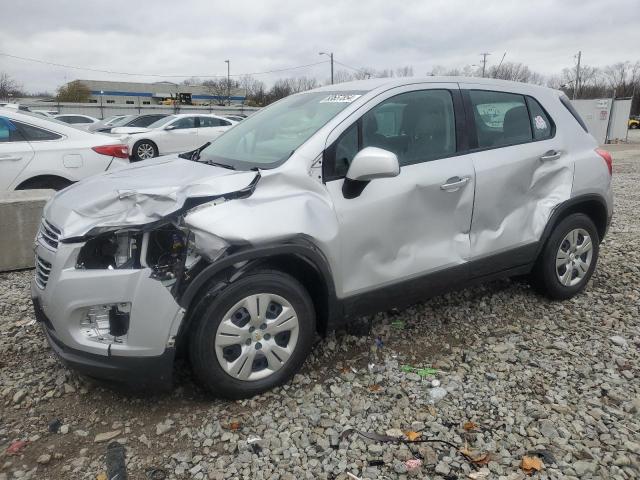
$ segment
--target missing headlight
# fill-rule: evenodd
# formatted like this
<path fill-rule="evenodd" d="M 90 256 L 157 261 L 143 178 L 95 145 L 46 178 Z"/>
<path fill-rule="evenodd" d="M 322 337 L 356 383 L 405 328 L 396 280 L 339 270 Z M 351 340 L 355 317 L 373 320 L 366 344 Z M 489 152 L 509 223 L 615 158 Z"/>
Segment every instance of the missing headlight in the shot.
<path fill-rule="evenodd" d="M 88 241 L 81 250 L 78 258 L 76 268 L 87 269 L 113 269 L 136 268 L 140 268 L 139 247 L 142 238 L 142 234 L 138 232 L 128 231 L 119 231 L 113 233 L 102 235 Z"/>
<path fill-rule="evenodd" d="M 144 263 L 153 270 L 152 277 L 161 280 L 166 285 L 172 285 L 183 273 L 188 271 L 197 263 L 200 258 L 195 252 L 193 245 L 193 236 L 188 231 L 170 225 L 147 233 L 144 239 Z"/>

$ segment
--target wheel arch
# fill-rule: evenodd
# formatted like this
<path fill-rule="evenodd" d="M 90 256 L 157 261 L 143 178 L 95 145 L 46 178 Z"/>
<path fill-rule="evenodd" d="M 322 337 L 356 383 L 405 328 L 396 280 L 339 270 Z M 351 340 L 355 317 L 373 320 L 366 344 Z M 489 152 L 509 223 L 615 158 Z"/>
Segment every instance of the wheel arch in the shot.
<path fill-rule="evenodd" d="M 71 185 L 74 181 L 66 178 L 59 175 L 47 174 L 39 174 L 31 177 L 23 181 L 15 187 L 15 190 L 22 190 L 32 188 L 30 185 L 40 182 L 58 182 L 65 183 L 65 186 Z"/>
<path fill-rule="evenodd" d="M 179 298 L 179 303 L 186 313 L 178 331 L 177 342 L 181 344 L 194 321 L 211 298 L 220 293 L 226 286 L 251 273 L 261 269 L 277 270 L 287 274 L 299 281 L 309 294 L 313 302 L 316 315 L 317 332 L 323 335 L 333 328 L 340 313 L 340 308 L 336 297 L 332 274 L 328 262 L 320 250 L 307 240 L 299 238 L 283 244 L 255 247 L 246 247 L 207 266 L 192 280 Z"/>
<path fill-rule="evenodd" d="M 597 194 L 587 194 L 569 199 L 558 206 L 554 211 L 547 223 L 538 250 L 537 255 L 539 255 L 544 247 L 553 230 L 558 223 L 571 214 L 580 213 L 587 215 L 594 223 L 596 227 L 600 241 L 603 240 L 607 232 L 609 220 L 606 200 L 601 196 Z"/>

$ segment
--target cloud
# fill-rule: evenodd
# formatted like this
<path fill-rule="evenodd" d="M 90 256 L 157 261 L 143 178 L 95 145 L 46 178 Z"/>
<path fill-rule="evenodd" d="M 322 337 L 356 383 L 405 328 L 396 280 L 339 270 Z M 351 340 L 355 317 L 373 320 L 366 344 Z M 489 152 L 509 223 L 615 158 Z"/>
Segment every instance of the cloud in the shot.
<path fill-rule="evenodd" d="M 187 76 L 226 74 L 225 59 L 230 59 L 232 73 L 255 72 L 323 61 L 318 51 L 334 51 L 336 60 L 348 65 L 381 69 L 412 65 L 416 75 L 426 75 L 434 65 L 457 67 L 480 62 L 480 52 L 492 52 L 488 62 L 498 62 L 505 51 L 509 61 L 523 62 L 536 71 L 550 75 L 573 65 L 575 52 L 582 49 L 584 62 L 593 66 L 639 59 L 637 26 L 640 22 L 640 9 L 636 0 L 531 1 L 465 0 L 379 0 L 348 2 L 337 0 L 261 1 L 237 0 L 233 2 L 185 0 L 171 5 L 151 0 L 96 2 L 81 0 L 59 0 L 55 2 L 22 0 L 3 4 L 3 27 L 0 31 L 0 51 L 53 62 L 115 71 L 172 74 Z M 13 76 L 29 90 L 53 90 L 63 82 L 78 78 L 149 81 L 162 79 L 94 73 L 32 63 L 0 56 L 0 69 Z M 260 77 L 269 83 L 279 76 L 312 75 L 324 80 L 329 76 L 328 64 Z"/>

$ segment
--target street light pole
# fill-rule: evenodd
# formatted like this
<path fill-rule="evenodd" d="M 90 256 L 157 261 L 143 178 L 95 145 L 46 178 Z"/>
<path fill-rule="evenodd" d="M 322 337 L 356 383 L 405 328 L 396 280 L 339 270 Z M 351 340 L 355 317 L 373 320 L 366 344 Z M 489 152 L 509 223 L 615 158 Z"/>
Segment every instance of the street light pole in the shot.
<path fill-rule="evenodd" d="M 104 119 L 103 104 L 103 98 L 104 92 L 102 89 L 100 92 L 100 105 L 101 115 L 101 119 Z"/>
<path fill-rule="evenodd" d="M 230 60 L 227 59 L 226 61 L 225 59 L 225 63 L 227 63 L 227 68 L 228 72 L 227 77 L 227 105 L 230 105 Z"/>
<path fill-rule="evenodd" d="M 331 73 L 331 83 L 333 86 L 334 82 L 334 65 L 333 52 L 328 53 L 324 52 L 319 52 L 319 55 L 326 55 L 330 57 Z"/>

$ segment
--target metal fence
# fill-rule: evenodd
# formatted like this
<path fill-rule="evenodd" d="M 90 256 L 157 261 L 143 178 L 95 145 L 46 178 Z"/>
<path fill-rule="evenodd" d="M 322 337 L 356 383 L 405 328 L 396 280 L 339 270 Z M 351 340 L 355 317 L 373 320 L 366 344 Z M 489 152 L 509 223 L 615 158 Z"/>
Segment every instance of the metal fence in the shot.
<path fill-rule="evenodd" d="M 242 105 L 233 104 L 229 106 L 220 106 L 216 105 L 208 106 L 176 105 L 165 105 L 123 104 L 107 104 L 56 102 L 23 102 L 19 104 L 28 106 L 32 110 L 54 110 L 60 113 L 72 113 L 89 115 L 96 118 L 104 118 L 115 115 L 141 114 L 144 113 L 166 113 L 170 114 L 181 113 L 193 113 L 198 112 L 220 114 L 235 114 L 242 113 L 248 115 L 258 110 L 258 107 L 249 107 Z"/>

